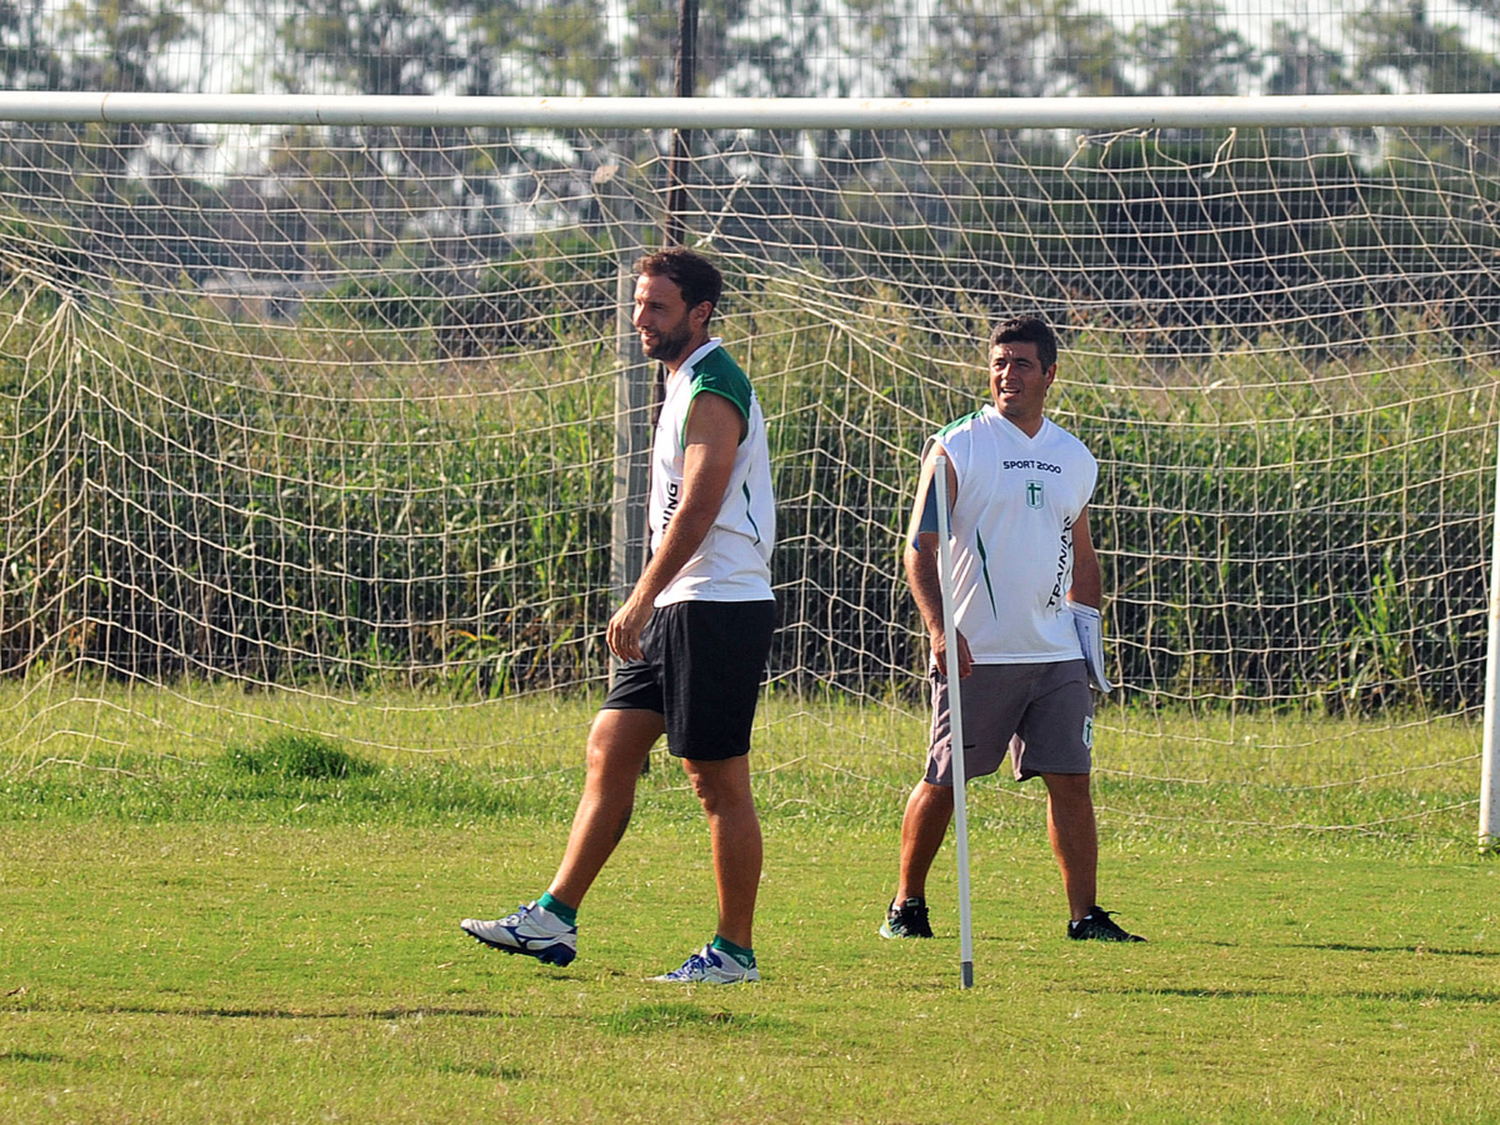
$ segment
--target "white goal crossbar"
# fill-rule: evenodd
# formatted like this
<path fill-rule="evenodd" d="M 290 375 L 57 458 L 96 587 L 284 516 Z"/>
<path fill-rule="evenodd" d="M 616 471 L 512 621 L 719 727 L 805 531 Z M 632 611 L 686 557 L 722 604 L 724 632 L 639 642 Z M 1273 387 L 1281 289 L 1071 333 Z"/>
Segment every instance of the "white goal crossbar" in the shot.
<path fill-rule="evenodd" d="M 200 94 L 0 91 L 0 120 L 20 122 L 187 123 L 257 125 L 284 124 L 544 128 L 823 129 L 1078 128 L 1083 129 L 1500 126 L 1500 95 L 1333 95 L 1305 96 L 1008 98 L 663 98 Z"/>

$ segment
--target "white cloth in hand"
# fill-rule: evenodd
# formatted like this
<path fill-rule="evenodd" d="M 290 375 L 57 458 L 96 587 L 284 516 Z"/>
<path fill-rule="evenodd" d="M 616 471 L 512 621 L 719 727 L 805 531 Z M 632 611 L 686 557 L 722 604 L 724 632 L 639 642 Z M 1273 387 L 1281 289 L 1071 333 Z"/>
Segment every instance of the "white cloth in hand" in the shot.
<path fill-rule="evenodd" d="M 1070 603 L 1073 614 L 1074 627 L 1080 642 L 1083 658 L 1086 664 L 1090 686 L 1105 694 L 1111 692 L 1112 686 L 1104 674 L 1104 657 L 1102 635 L 1102 617 L 1098 609 L 1076 602 Z"/>

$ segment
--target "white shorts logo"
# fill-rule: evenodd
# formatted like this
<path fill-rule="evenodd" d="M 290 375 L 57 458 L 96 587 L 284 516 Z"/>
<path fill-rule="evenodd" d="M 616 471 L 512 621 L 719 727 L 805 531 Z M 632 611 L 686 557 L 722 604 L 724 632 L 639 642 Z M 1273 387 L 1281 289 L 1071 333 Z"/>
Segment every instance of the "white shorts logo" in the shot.
<path fill-rule="evenodd" d="M 1093 720 L 1092 716 L 1088 716 L 1083 720 L 1082 737 L 1083 745 L 1091 751 L 1093 742 Z"/>

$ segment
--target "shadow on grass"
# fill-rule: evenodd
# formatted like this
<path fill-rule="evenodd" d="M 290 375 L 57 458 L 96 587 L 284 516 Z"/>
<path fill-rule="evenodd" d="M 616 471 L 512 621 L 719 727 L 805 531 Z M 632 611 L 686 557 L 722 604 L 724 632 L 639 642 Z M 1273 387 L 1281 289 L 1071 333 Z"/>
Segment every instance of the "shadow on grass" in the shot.
<path fill-rule="evenodd" d="M 51 1004 L 32 1002 L 24 1010 L 92 1015 L 133 1015 L 235 1020 L 239 1019 L 332 1021 L 345 1020 L 389 1021 L 420 1018 L 427 1019 L 441 1017 L 533 1021 L 542 1018 L 537 1012 L 488 1008 L 438 1007 L 425 1006 L 324 1009 L 304 1009 L 199 1006 L 175 1008 L 159 1005 L 99 1004 Z M 544 1018 L 551 1023 L 561 1020 L 586 1020 L 586 1016 L 547 1012 Z"/>
<path fill-rule="evenodd" d="M 1404 954 L 1489 960 L 1500 959 L 1500 950 L 1484 950 L 1434 947 L 1421 944 L 1393 945 L 1366 945 L 1338 942 L 1298 942 L 1294 943 L 1279 943 L 1278 948 L 1316 950 L 1330 952 L 1346 952 L 1364 954 Z M 1246 943 L 1220 940 L 1205 940 L 1194 944 L 1217 948 L 1232 949 L 1247 948 Z"/>
<path fill-rule="evenodd" d="M 1418 944 L 1414 945 L 1380 946 L 1332 942 L 1328 943 L 1297 943 L 1290 948 L 1306 948 L 1338 952 L 1347 952 L 1377 954 L 1386 953 L 1404 953 L 1420 955 L 1485 959 L 1500 959 L 1500 950 L 1449 949 Z"/>
<path fill-rule="evenodd" d="M 749 1031 L 784 1031 L 795 1028 L 794 1022 L 775 1016 L 729 1012 L 681 1001 L 665 1001 L 629 1005 L 606 1015 L 573 1014 L 485 1008 L 412 1006 L 328 1009 L 298 1009 L 267 1007 L 200 1006 L 176 1008 L 159 1005 L 101 1005 L 32 1003 L 29 1010 L 99 1015 L 138 1015 L 195 1019 L 317 1021 L 393 1021 L 407 1019 L 458 1018 L 533 1021 L 544 1017 L 550 1024 L 560 1020 L 592 1023 L 606 1031 L 626 1035 L 692 1027 L 738 1033 Z M 10 1061 L 43 1061 L 35 1058 Z M 8 1057 L 0 1053 L 0 1063 Z"/>
<path fill-rule="evenodd" d="M 522 1069 L 491 1062 L 479 1062 L 477 1063 L 440 1063 L 435 1068 L 438 1073 L 472 1076 L 503 1081 L 520 1081 L 530 1077 L 530 1073 Z"/>
<path fill-rule="evenodd" d="M 1387 990 L 1335 990 L 1316 994 L 1319 998 L 1367 1001 L 1383 1003 L 1420 1003 L 1434 1001 L 1474 1004 L 1492 1004 L 1500 1002 L 1500 990 L 1467 990 L 1411 988 Z M 1283 1000 L 1289 1002 L 1305 1002 L 1313 995 L 1305 990 L 1258 989 L 1170 988 L 1139 987 L 1135 988 L 1091 988 L 1087 992 L 1110 995 L 1215 1000 Z"/>

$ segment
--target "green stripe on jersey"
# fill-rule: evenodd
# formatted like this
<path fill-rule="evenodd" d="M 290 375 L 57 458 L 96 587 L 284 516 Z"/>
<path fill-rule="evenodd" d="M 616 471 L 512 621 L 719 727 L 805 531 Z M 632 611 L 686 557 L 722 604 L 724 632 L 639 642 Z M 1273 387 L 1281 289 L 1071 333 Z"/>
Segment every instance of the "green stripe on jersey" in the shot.
<path fill-rule="evenodd" d="M 746 517 L 755 533 L 754 541 L 758 546 L 762 541 L 760 528 L 753 515 L 754 500 L 747 480 L 742 486 L 742 491 L 746 504 Z"/>
<path fill-rule="evenodd" d="M 982 408 L 961 417 L 941 428 L 935 436 L 936 439 L 940 441 L 944 436 L 978 417 L 984 412 Z"/>
<path fill-rule="evenodd" d="M 733 403 L 748 423 L 752 398 L 752 390 L 747 375 L 721 345 L 702 358 L 692 372 L 691 380 L 690 401 L 704 391 L 717 394 Z M 679 437 L 685 443 L 686 415 L 683 432 Z"/>
<path fill-rule="evenodd" d="M 988 566 L 988 556 L 982 536 L 977 529 L 975 533 L 977 549 L 981 562 L 981 571 L 991 607 L 993 616 L 998 617 L 998 611 Z"/>

